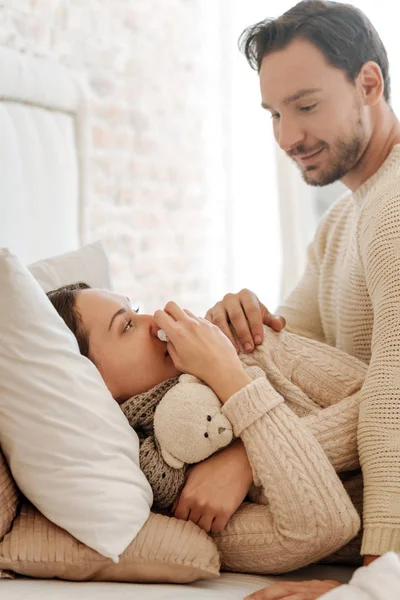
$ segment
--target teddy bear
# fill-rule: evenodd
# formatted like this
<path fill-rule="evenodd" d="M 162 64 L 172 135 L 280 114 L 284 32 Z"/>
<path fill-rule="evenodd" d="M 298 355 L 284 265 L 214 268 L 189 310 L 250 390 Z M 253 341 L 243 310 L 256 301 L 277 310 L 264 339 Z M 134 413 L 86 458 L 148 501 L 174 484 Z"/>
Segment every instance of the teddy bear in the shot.
<path fill-rule="evenodd" d="M 156 408 L 154 416 L 154 433 L 160 448 L 163 459 L 170 466 L 177 469 L 183 468 L 184 464 L 191 464 L 199 462 L 205 459 L 215 452 L 230 444 L 233 438 L 232 426 L 228 420 L 221 412 L 221 402 L 211 388 L 207 386 L 194 376 L 187 374 L 182 374 L 179 378 L 178 383 L 166 393 Z"/>
<path fill-rule="evenodd" d="M 178 383 L 167 392 L 156 407 L 154 415 L 154 434 L 164 460 L 168 465 L 176 469 L 182 469 L 185 464 L 192 464 L 202 461 L 231 443 L 234 437 L 231 424 L 221 411 L 222 404 L 217 396 L 210 387 L 194 376 L 187 374 L 183 374 L 178 378 Z M 257 367 L 247 367 L 246 371 L 252 380 L 265 374 Z"/>

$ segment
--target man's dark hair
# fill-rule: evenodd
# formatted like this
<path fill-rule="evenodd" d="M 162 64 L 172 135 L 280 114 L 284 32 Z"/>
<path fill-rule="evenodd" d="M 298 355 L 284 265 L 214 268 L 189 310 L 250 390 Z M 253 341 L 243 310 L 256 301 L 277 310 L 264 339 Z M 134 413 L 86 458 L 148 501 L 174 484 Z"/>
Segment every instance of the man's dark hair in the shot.
<path fill-rule="evenodd" d="M 80 352 L 84 357 L 89 357 L 89 342 L 87 332 L 84 330 L 81 317 L 76 308 L 76 297 L 79 292 L 84 289 L 91 289 L 88 284 L 81 282 L 66 285 L 47 293 L 47 296 L 58 313 L 75 336 L 77 340 Z"/>
<path fill-rule="evenodd" d="M 315 45 L 326 58 L 329 64 L 345 72 L 350 82 L 354 83 L 364 63 L 371 60 L 378 64 L 382 72 L 384 83 L 384 99 L 390 104 L 390 87 L 389 66 L 387 53 L 377 31 L 362 11 L 352 5 L 322 0 L 303 0 L 276 19 L 268 18 L 244 30 L 239 39 L 239 45 L 252 68 L 259 71 L 264 57 L 272 52 L 282 50 L 295 39 L 301 38 Z"/>

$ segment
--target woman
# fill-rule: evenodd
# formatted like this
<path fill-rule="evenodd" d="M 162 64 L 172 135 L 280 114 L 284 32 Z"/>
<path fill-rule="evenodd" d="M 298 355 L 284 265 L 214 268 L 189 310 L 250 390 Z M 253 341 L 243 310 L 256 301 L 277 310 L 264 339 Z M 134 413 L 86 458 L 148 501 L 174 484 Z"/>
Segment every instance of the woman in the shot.
<path fill-rule="evenodd" d="M 92 289 L 82 283 L 48 293 L 50 300 L 75 335 L 82 353 L 93 361 L 115 399 L 122 405 L 131 398 L 185 372 L 193 374 L 211 387 L 223 403 L 222 411 L 230 421 L 237 437 L 236 448 L 244 446 L 250 466 L 241 503 L 253 481 L 259 489 L 260 504 L 243 503 L 234 514 L 215 514 L 205 506 L 178 513 L 184 489 L 171 509 L 175 516 L 193 521 L 212 534 L 221 552 L 223 567 L 230 570 L 267 573 L 283 573 L 317 561 L 345 546 L 343 557 L 359 558 L 358 537 L 355 548 L 347 543 L 356 536 L 360 526 L 359 515 L 336 472 L 359 469 L 356 441 L 359 392 L 367 366 L 356 359 L 328 346 L 283 332 L 279 334 L 265 327 L 265 342 L 250 355 L 237 354 L 233 344 L 218 327 L 171 302 L 153 315 L 143 315 L 132 309 L 129 299 L 105 290 Z M 363 496 L 358 480 L 350 477 L 346 483 L 358 499 Z M 251 365 L 264 371 L 253 381 L 247 370 Z M 217 454 L 219 461 L 236 456 L 229 448 Z M 170 340 L 167 344 L 159 340 L 157 332 L 161 327 Z"/>

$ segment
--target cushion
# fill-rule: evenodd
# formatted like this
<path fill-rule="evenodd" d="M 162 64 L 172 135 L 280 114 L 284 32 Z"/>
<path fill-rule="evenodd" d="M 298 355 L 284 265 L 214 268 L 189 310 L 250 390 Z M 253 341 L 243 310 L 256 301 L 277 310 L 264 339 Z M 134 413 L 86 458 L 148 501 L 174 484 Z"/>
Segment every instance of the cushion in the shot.
<path fill-rule="evenodd" d="M 4 536 L 10 529 L 18 507 L 19 497 L 19 493 L 15 483 L 12 477 L 8 466 L 3 454 L 0 449 L 0 542 Z"/>
<path fill-rule="evenodd" d="M 41 286 L 46 292 L 66 284 L 78 281 L 84 281 L 93 287 L 111 289 L 110 270 L 108 260 L 101 242 L 97 241 L 74 251 L 58 256 L 36 262 L 28 267 Z M 5 534 L 9 531 L 18 506 L 19 493 L 3 454 L 0 449 L 0 542 Z"/>
<path fill-rule="evenodd" d="M 15 480 L 22 493 L 50 520 L 70 533 L 81 542 L 115 561 L 131 542 L 148 518 L 152 499 L 151 489 L 139 466 L 139 440 L 106 387 L 96 367 L 80 354 L 76 340 L 57 313 L 34 278 L 18 258 L 3 248 L 0 252 L 0 333 L 2 342 L 0 346 L 0 445 Z"/>
<path fill-rule="evenodd" d="M 70 535 L 49 521 L 28 502 L 24 501 L 19 515 L 15 520 L 12 530 L 4 539 L 0 546 L 0 569 L 11 570 L 22 575 L 45 578 L 58 578 L 70 580 L 85 580 L 139 582 L 173 582 L 182 583 L 194 581 L 200 578 L 210 578 L 217 577 L 219 573 L 219 556 L 215 545 L 211 538 L 195 524 L 162 515 L 152 513 L 138 534 L 122 555 L 117 565 L 80 543 Z"/>
<path fill-rule="evenodd" d="M 87 245 L 77 250 L 36 262 L 27 267 L 46 293 L 62 286 L 80 281 L 84 282 L 93 287 L 108 289 L 112 289 L 109 264 L 102 242 L 98 241 Z"/>

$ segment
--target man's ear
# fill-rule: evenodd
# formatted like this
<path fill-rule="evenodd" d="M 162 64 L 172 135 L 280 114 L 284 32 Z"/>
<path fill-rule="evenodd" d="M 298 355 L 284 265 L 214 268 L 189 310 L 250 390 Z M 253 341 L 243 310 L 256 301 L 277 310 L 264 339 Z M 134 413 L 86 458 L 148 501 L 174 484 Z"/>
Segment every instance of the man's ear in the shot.
<path fill-rule="evenodd" d="M 378 103 L 383 96 L 384 92 L 384 82 L 382 72 L 378 64 L 373 61 L 368 61 L 362 65 L 360 72 L 357 77 L 357 81 L 361 88 L 363 96 L 364 105 L 372 106 Z"/>

